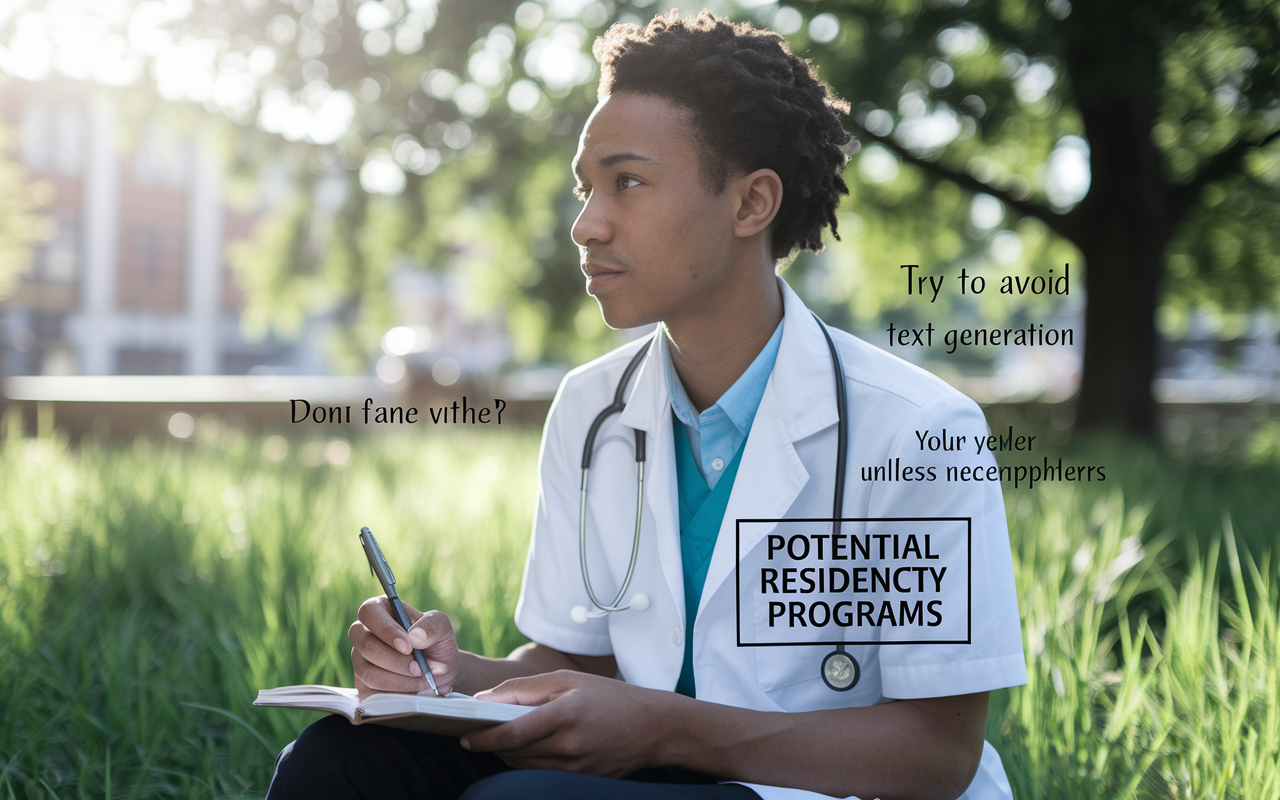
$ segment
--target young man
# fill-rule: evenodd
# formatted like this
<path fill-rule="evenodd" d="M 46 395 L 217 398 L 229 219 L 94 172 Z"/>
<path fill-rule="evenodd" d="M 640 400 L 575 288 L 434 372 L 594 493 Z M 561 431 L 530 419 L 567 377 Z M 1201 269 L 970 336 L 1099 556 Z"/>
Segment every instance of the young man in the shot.
<path fill-rule="evenodd" d="M 972 519 L 969 644 L 848 645 L 861 679 L 839 692 L 823 677 L 825 647 L 738 648 L 734 549 L 759 554 L 762 536 L 735 538 L 737 519 L 831 518 L 839 410 L 833 360 L 823 328 L 775 272 L 776 262 L 797 247 L 817 249 L 845 188 L 839 103 L 777 36 L 702 14 L 690 22 L 671 13 L 647 25 L 613 27 L 594 47 L 602 68 L 599 103 L 583 132 L 574 166 L 585 205 L 573 229 L 589 291 L 615 329 L 662 322 L 657 336 L 625 346 L 568 375 L 548 417 L 540 460 L 540 492 L 516 624 L 532 641 L 503 660 L 458 651 L 446 614 L 428 611 L 406 633 L 391 619 L 383 598 L 367 600 L 349 632 L 357 686 L 362 691 L 420 691 L 424 685 L 410 648 L 424 648 L 438 687 L 539 708 L 515 721 L 453 739 L 323 719 L 282 753 L 269 797 L 499 797 L 772 798 L 833 797 L 998 800 L 1011 797 L 999 757 L 983 740 L 989 691 L 1026 681 L 1007 533 L 998 485 L 859 481 L 858 465 L 921 460 L 917 431 L 987 432 L 978 407 L 937 379 L 839 331 L 829 331 L 840 359 L 849 444 L 843 517 L 966 517 Z M 598 413 L 613 402 L 621 384 L 625 408 L 598 425 L 586 500 L 581 449 Z M 637 527 L 637 448 L 648 451 Z M 993 463 L 989 452 L 975 461 L 947 453 L 930 464 Z M 618 603 L 631 609 L 608 614 L 583 610 Z M 585 516 L 585 555 L 580 557 L 579 508 Z M 584 586 L 591 579 L 599 606 Z"/>

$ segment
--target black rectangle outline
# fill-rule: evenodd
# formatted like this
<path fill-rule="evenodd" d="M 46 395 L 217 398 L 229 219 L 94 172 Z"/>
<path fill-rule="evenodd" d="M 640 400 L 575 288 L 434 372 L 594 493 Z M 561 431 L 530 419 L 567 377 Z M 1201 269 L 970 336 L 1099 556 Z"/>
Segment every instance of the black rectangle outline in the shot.
<path fill-rule="evenodd" d="M 966 521 L 967 565 L 967 637 L 963 640 L 893 641 L 854 641 L 844 640 L 786 643 L 782 642 L 746 643 L 741 642 L 741 605 L 739 571 L 741 558 L 740 545 L 740 527 L 742 523 L 823 522 L 835 523 L 835 518 L 740 518 L 735 521 L 735 563 L 734 570 L 736 647 L 762 647 L 840 645 L 899 645 L 972 644 L 972 517 L 894 517 L 872 518 L 840 518 L 839 522 L 923 522 Z"/>

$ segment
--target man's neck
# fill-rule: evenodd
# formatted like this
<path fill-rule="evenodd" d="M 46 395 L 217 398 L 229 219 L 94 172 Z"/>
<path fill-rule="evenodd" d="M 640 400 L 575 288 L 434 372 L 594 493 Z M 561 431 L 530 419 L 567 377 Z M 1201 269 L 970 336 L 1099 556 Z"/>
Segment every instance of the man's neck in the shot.
<path fill-rule="evenodd" d="M 714 404 L 744 373 L 764 347 L 783 318 L 783 297 L 772 270 L 759 270 L 757 279 L 734 282 L 732 291 L 719 296 L 714 307 L 703 307 L 695 316 L 665 322 L 672 362 L 692 404 L 700 413 Z"/>

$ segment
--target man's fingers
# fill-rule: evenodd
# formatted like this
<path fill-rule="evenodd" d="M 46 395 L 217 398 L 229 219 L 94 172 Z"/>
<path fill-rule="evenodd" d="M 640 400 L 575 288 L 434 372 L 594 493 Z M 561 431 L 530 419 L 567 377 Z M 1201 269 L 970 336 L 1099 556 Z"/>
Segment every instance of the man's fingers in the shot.
<path fill-rule="evenodd" d="M 408 633 L 408 638 L 414 648 L 428 650 L 438 643 L 445 642 L 447 647 L 455 640 L 451 622 L 446 614 L 436 609 L 425 613 L 409 612 L 407 605 L 406 610 L 410 617 L 415 620 Z M 444 657 L 447 653 L 439 652 L 433 652 L 428 655 L 434 658 Z"/>
<path fill-rule="evenodd" d="M 363 679 L 368 689 L 377 691 L 406 692 L 423 690 L 427 684 L 412 653 L 414 649 L 422 650 L 433 673 L 437 686 L 442 693 L 448 693 L 457 677 L 458 651 L 451 623 L 443 611 L 422 612 L 405 603 L 406 614 L 413 623 L 407 632 L 393 615 L 391 604 L 385 595 L 367 599 L 361 606 L 357 620 L 349 627 L 348 636 L 354 646 L 352 660 L 357 673 L 365 669 Z"/>
<path fill-rule="evenodd" d="M 358 613 L 358 619 L 377 638 L 404 654 L 409 654 L 413 648 L 410 644 L 407 632 L 393 616 L 389 601 L 384 595 L 367 599 L 361 606 Z M 415 610 L 411 611 L 406 605 L 406 612 L 412 620 L 422 615 Z"/>
<path fill-rule="evenodd" d="M 361 679 L 358 671 L 355 675 L 355 687 L 358 693 L 358 697 L 362 700 L 374 693 Z"/>
<path fill-rule="evenodd" d="M 540 706 L 557 698 L 572 687 L 572 682 L 558 672 L 533 676 L 509 679 L 490 690 L 479 692 L 476 696 L 488 701 L 531 706 Z"/>
<path fill-rule="evenodd" d="M 366 600 L 360 607 L 358 618 L 374 636 L 407 656 L 414 649 L 429 649 L 438 642 L 452 642 L 453 630 L 447 615 L 439 611 L 422 612 L 402 601 L 411 624 L 409 631 L 405 630 L 393 615 L 390 601 L 383 595 Z"/>
<path fill-rule="evenodd" d="M 425 683 L 421 677 L 410 676 L 387 670 L 367 660 L 358 649 L 353 648 L 351 657 L 355 675 L 359 684 L 373 692 L 388 692 L 411 693 L 420 691 Z"/>
<path fill-rule="evenodd" d="M 561 725 L 559 715 L 555 709 L 541 708 L 513 720 L 466 734 L 463 738 L 465 747 L 474 751 L 508 753 L 518 756 L 523 749 L 555 733 Z"/>
<path fill-rule="evenodd" d="M 373 635 L 362 622 L 356 621 L 349 627 L 348 636 L 355 648 L 366 661 L 389 671 L 408 676 L 412 676 L 419 671 L 413 657 L 402 653 L 388 645 Z"/>

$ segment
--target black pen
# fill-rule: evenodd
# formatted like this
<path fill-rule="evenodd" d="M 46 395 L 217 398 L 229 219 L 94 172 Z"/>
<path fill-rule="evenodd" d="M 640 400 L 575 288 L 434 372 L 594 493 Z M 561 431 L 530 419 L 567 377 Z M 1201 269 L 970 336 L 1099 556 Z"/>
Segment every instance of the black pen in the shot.
<path fill-rule="evenodd" d="M 399 622 L 407 632 L 412 626 L 402 603 L 395 589 L 395 578 L 372 533 L 368 527 L 363 527 L 359 537 L 370 566 L 371 571 L 379 580 Z M 439 697 L 439 692 L 422 651 L 416 648 L 412 651 L 416 661 L 433 692 Z"/>

